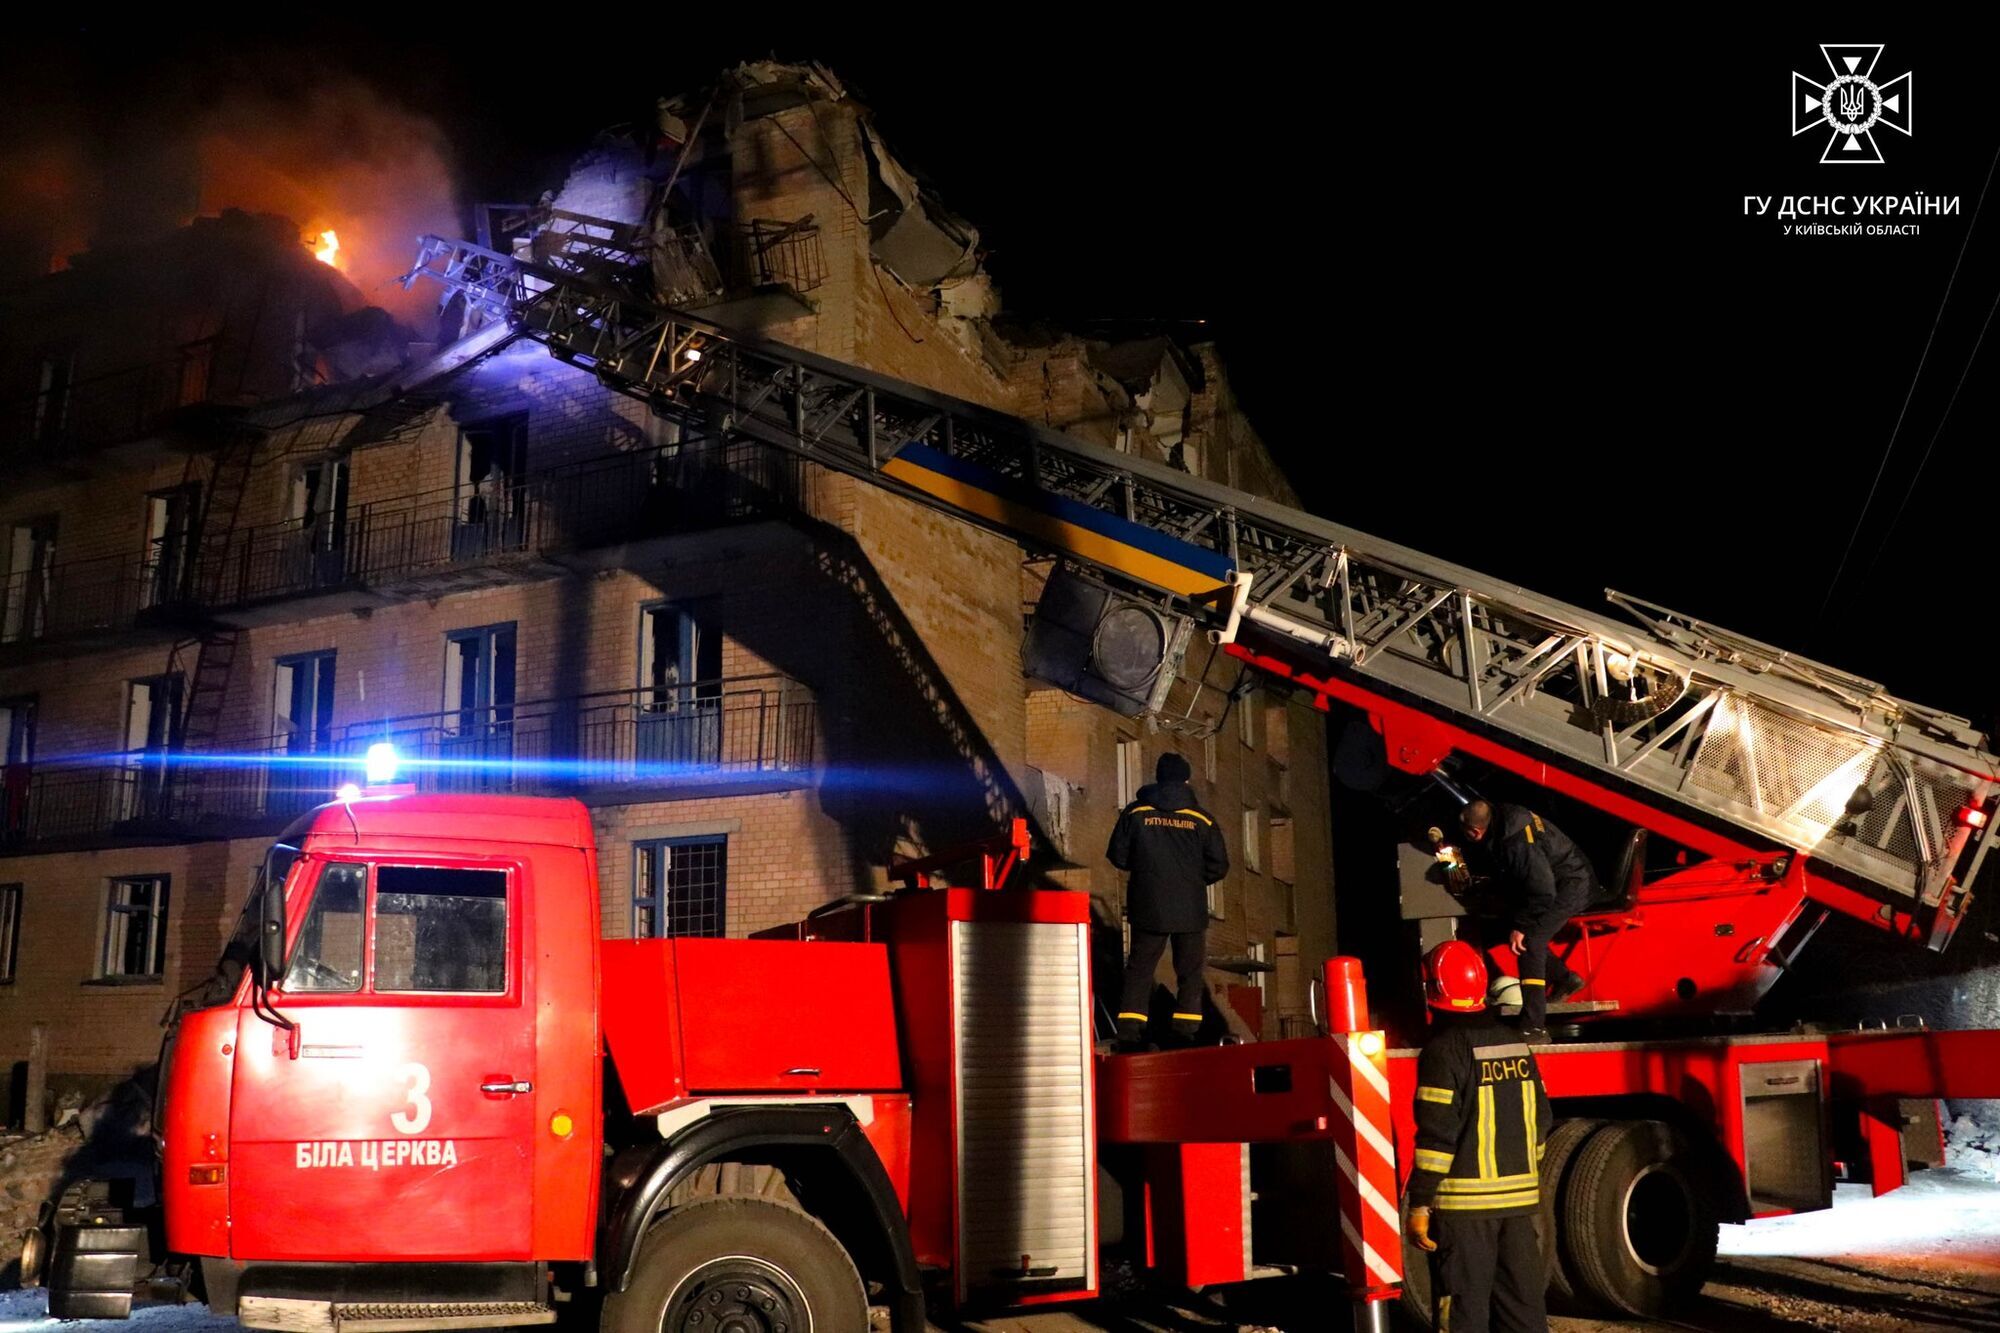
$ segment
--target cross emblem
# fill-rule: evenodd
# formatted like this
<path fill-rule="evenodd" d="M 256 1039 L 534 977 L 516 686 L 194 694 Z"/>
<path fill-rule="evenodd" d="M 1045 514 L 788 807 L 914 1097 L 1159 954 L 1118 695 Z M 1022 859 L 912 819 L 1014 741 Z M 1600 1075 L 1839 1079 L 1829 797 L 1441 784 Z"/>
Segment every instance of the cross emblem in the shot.
<path fill-rule="evenodd" d="M 1883 44 L 1820 44 L 1831 77 L 1823 83 L 1793 71 L 1791 87 L 1792 136 L 1823 127 L 1830 132 L 1819 161 L 1826 164 L 1881 164 L 1884 159 L 1874 133 L 1879 127 L 1891 128 L 1907 136 L 1912 134 L 1912 75 L 1909 71 L 1881 83 L 1873 77 L 1883 49 Z"/>

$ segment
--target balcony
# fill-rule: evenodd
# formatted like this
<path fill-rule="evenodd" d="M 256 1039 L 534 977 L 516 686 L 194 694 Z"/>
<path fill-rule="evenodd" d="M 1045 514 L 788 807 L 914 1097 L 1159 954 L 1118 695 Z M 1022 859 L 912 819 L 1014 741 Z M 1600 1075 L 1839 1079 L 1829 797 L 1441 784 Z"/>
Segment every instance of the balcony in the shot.
<path fill-rule="evenodd" d="M 45 466 L 59 460 L 73 466 L 80 453 L 100 446 L 136 439 L 158 430 L 179 410 L 209 401 L 219 342 L 213 338 L 180 346 L 160 359 L 73 379 L 74 360 L 49 360 L 43 364 L 41 390 L 0 403 L 0 454 L 12 468 Z"/>
<path fill-rule="evenodd" d="M 382 740 L 394 744 L 407 780 L 424 792 L 568 794 L 607 804 L 657 798 L 661 789 L 730 787 L 787 788 L 803 785 L 814 759 L 817 703 L 804 685 L 776 674 L 683 684 L 668 690 L 618 691 L 488 710 L 452 710 L 356 724 L 343 733 L 343 749 L 355 757 Z"/>
<path fill-rule="evenodd" d="M 825 282 L 827 271 L 819 228 L 811 215 L 791 220 L 754 219 L 734 224 L 717 224 L 707 229 L 693 225 L 663 230 L 653 238 L 650 259 L 655 293 L 665 302 L 726 324 L 753 327 L 794 318 L 813 309 L 807 295 Z"/>
<path fill-rule="evenodd" d="M 817 704 L 809 689 L 785 676 L 765 675 L 686 684 L 667 691 L 619 691 L 516 704 L 502 709 L 448 711 L 358 723 L 315 739 L 261 737 L 193 753 L 139 753 L 105 762 L 0 767 L 0 845 L 12 850 L 125 842 L 176 841 L 274 831 L 360 776 L 366 748 L 385 739 L 395 745 L 403 766 L 398 778 L 422 792 L 571 796 L 602 805 L 796 789 L 810 785 L 816 752 Z"/>
<path fill-rule="evenodd" d="M 347 594 L 357 603 L 427 595 L 557 571 L 547 557 L 766 518 L 797 510 L 802 492 L 802 466 L 798 458 L 766 445 L 740 441 L 723 444 L 690 444 L 623 454 L 526 475 L 521 481 L 476 493 L 452 486 L 356 506 L 337 521 L 284 521 L 244 528 L 197 555 L 188 581 L 150 557 L 111 557 L 23 571 L 0 582 L 0 647 L 118 633 L 150 620 L 185 622 L 195 611 L 218 613 L 233 623 L 250 623 L 243 610 L 298 598 Z"/>
<path fill-rule="evenodd" d="M 153 602 L 158 584 L 152 564 L 139 559 L 121 556 L 54 564 L 12 572 L 0 581 L 0 645 L 79 637 L 126 629 L 134 624 L 139 611 Z"/>
<path fill-rule="evenodd" d="M 754 288 L 781 286 L 800 294 L 811 292 L 825 282 L 826 270 L 819 229 L 810 214 L 800 219 L 790 221 L 754 219 L 736 225 L 727 232 L 725 252 L 729 257 L 729 275 L 736 285 Z"/>
<path fill-rule="evenodd" d="M 802 488 L 799 460 L 767 446 L 736 442 L 622 454 L 528 475 L 518 482 L 479 491 L 450 487 L 363 504 L 336 522 L 285 521 L 240 530 L 197 560 L 192 599 L 212 611 L 310 594 L 364 588 L 392 594 L 427 594 L 455 584 L 504 581 L 547 556 L 774 516 L 795 508 Z"/>

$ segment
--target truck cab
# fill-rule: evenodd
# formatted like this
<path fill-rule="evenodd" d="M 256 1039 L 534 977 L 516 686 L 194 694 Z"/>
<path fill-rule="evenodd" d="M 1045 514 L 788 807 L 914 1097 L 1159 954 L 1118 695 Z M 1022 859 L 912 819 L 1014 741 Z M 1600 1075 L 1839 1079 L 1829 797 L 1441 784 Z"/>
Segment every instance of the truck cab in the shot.
<path fill-rule="evenodd" d="M 602 1108 L 598 980 L 598 897 L 594 844 L 586 812 L 573 801 L 398 795 L 330 803 L 299 819 L 272 847 L 212 983 L 178 1005 L 163 1058 L 157 1125 L 165 1247 L 217 1311 L 269 1326 L 334 1325 L 338 1308 L 374 1307 L 376 1316 L 445 1299 L 546 1313 L 549 1264 L 590 1262 L 597 1238 Z M 59 1317 L 123 1316 L 144 1267 L 141 1229 L 102 1186 L 58 1217 L 50 1255 L 51 1312 Z"/>

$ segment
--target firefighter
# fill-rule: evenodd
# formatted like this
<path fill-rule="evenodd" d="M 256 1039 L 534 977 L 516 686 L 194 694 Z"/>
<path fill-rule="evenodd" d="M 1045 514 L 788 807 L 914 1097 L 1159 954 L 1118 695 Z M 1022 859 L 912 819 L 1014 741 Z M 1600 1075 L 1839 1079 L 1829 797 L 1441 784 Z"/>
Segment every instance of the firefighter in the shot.
<path fill-rule="evenodd" d="M 1139 789 L 1135 800 L 1120 813 L 1106 853 L 1112 865 L 1130 874 L 1127 902 L 1132 944 L 1123 982 L 1118 1023 L 1120 1042 L 1133 1047 L 1144 1038 L 1155 969 L 1163 952 L 1171 943 L 1176 984 L 1173 1028 L 1182 1038 L 1192 1038 L 1200 1028 L 1208 912 L 1207 886 L 1221 879 L 1229 869 L 1228 852 L 1220 826 L 1200 805 L 1190 784 L 1191 768 L 1184 756 L 1168 751 L 1156 763 L 1155 782 Z"/>
<path fill-rule="evenodd" d="M 1488 1330 L 1546 1333 L 1546 1272 L 1535 1229 L 1540 1206 L 1540 1164 L 1552 1116 L 1534 1055 L 1518 1033 L 1496 1022 L 1486 1011 L 1487 970 L 1478 951 L 1465 941 L 1449 940 L 1433 949 L 1424 959 L 1424 987 L 1434 1026 L 1420 1053 L 1417 1071 L 1415 1160 L 1406 1195 L 1411 1240 L 1432 1255 L 1434 1318 L 1439 1333 L 1484 1333 Z"/>
<path fill-rule="evenodd" d="M 1558 931 L 1590 902 L 1597 889 L 1594 871 L 1573 842 L 1551 823 L 1524 807 L 1473 800 L 1463 807 L 1459 821 L 1476 856 L 1514 891 L 1509 944 L 1517 957 L 1522 997 L 1520 1020 L 1522 1038 L 1534 1045 L 1547 1043 L 1546 1007 L 1580 990 L 1585 982 L 1552 953 L 1551 942 Z"/>

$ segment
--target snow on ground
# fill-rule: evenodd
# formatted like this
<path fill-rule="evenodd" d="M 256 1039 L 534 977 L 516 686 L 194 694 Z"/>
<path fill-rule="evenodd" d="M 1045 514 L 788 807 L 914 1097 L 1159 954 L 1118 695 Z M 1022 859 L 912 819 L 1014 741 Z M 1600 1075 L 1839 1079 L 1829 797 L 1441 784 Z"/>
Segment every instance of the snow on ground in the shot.
<path fill-rule="evenodd" d="M 136 1309 L 130 1321 L 59 1321 L 46 1317 L 46 1290 L 0 1290 L 0 1333 L 27 1333 L 31 1330 L 67 1333 L 92 1333 L 96 1330 L 127 1330 L 131 1333 L 241 1333 L 236 1320 L 215 1316 L 203 1305 L 153 1306 Z"/>
<path fill-rule="evenodd" d="M 1906 1187 L 1874 1199 L 1865 1186 L 1838 1186 L 1832 1210 L 1723 1228 L 1716 1271 L 1699 1305 L 1679 1326 L 1728 1331 L 1811 1329 L 1848 1333 L 1889 1333 L 2000 1328 L 2000 1184 L 1964 1170 L 1919 1172 Z M 1592 1324 L 1587 1333 L 1615 1326 Z"/>
<path fill-rule="evenodd" d="M 1865 1185 L 1837 1185 L 1833 1209 L 1722 1228 L 1719 1252 L 1724 1258 L 1781 1257 L 1886 1266 L 1905 1271 L 1929 1269 L 1951 1270 L 1956 1275 L 2000 1278 L 2000 1184 L 1958 1169 L 1915 1172 L 1907 1186 L 1876 1199 Z"/>

